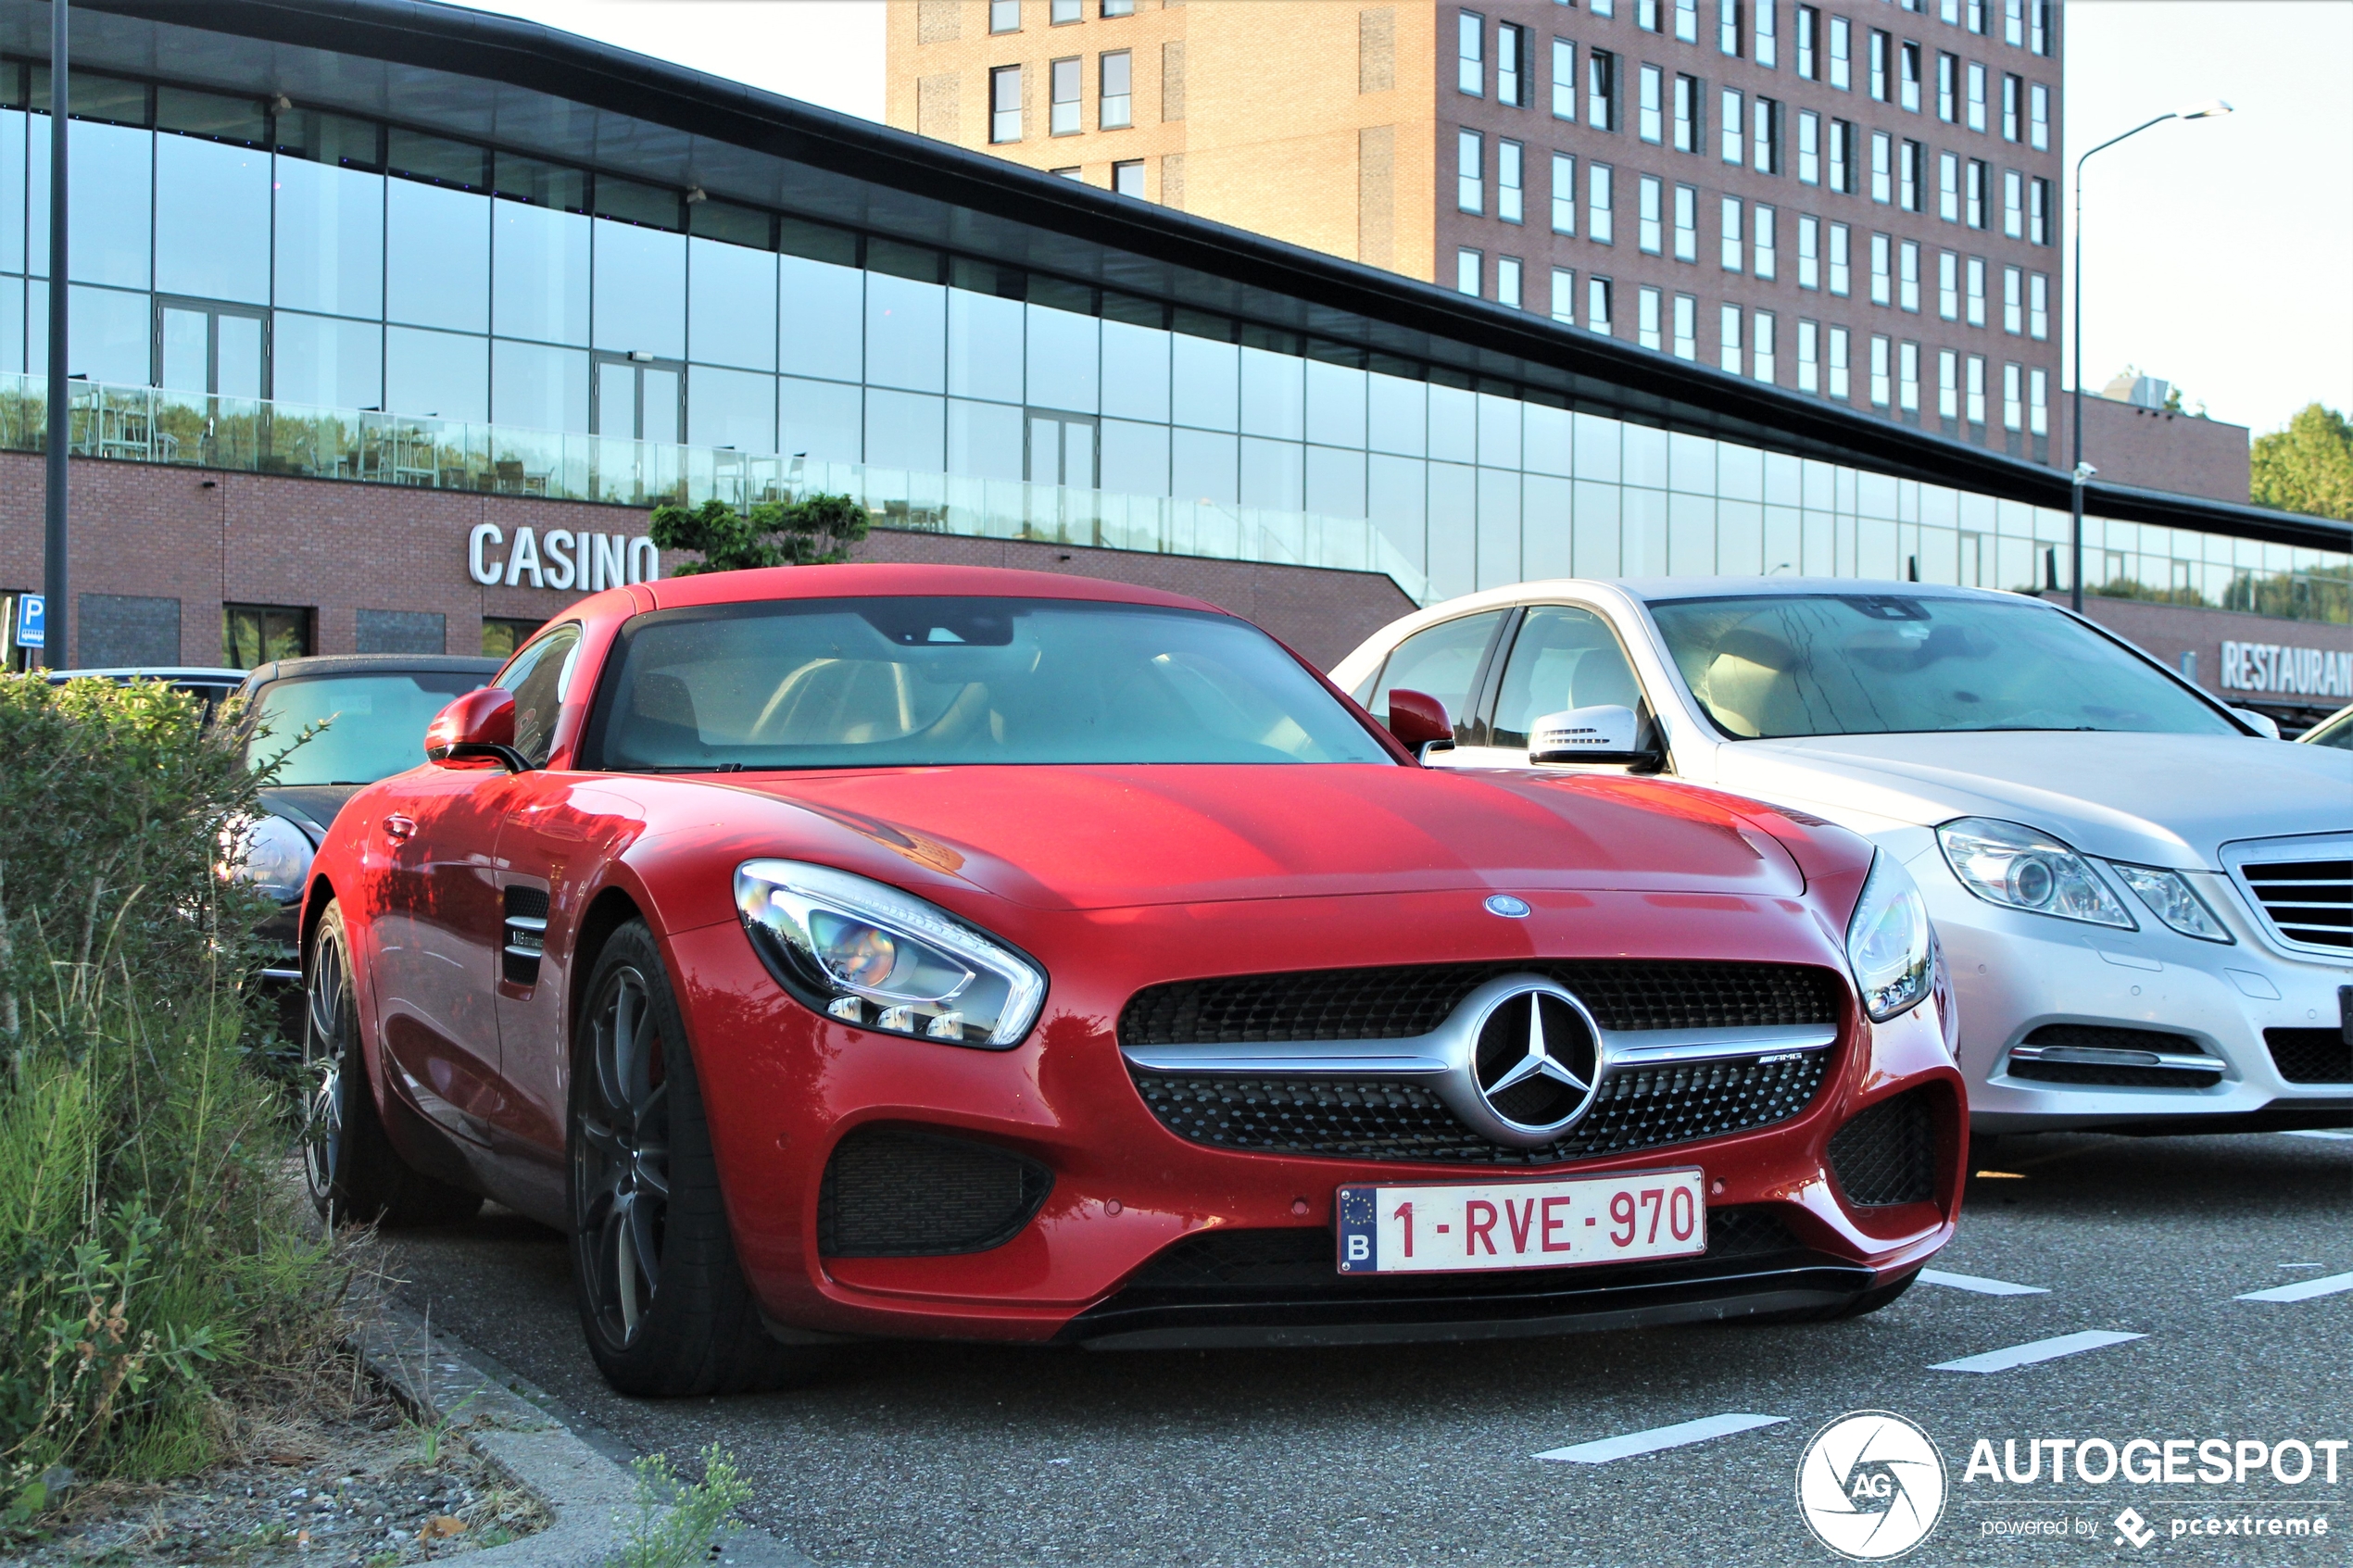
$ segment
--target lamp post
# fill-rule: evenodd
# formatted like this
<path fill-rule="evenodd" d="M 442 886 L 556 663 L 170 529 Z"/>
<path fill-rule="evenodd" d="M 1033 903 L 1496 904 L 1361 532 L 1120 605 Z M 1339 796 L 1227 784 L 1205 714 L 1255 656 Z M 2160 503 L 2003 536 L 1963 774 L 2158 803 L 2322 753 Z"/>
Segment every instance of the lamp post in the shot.
<path fill-rule="evenodd" d="M 2083 459 L 2082 446 L 2082 204 L 2083 166 L 2092 156 L 2155 126 L 2174 119 L 2192 120 L 2232 114 L 2233 106 L 2218 99 L 2194 107 L 2158 116 L 2086 151 L 2076 161 L 2073 199 L 2073 246 L 2071 322 L 2072 350 L 2071 431 L 2070 452 L 2074 460 L 2071 475 L 2071 546 L 2070 608 L 2080 614 L 2083 605 L 2082 567 L 2084 488 L 2097 470 Z"/>
<path fill-rule="evenodd" d="M 69 280 L 68 252 L 69 89 L 68 0 L 51 0 L 50 116 L 51 141 L 48 290 L 44 583 L 44 630 L 39 662 L 54 669 L 70 664 L 68 502 L 69 423 L 68 367 Z"/>

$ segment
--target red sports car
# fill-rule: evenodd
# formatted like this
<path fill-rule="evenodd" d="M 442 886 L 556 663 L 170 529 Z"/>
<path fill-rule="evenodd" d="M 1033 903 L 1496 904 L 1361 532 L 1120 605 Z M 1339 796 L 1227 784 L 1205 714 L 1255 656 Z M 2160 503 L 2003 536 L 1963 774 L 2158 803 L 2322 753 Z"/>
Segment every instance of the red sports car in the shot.
<path fill-rule="evenodd" d="M 1272 637 L 1204 603 L 1062 575 L 907 566 L 828 566 L 652 581 L 588 597 L 433 722 L 423 766 L 370 787 L 344 809 L 316 859 L 302 918 L 318 1108 L 309 1165 L 315 1199 L 336 1214 L 415 1223 L 468 1214 L 484 1196 L 570 1233 L 586 1339 L 616 1388 L 654 1395 L 775 1385 L 822 1367 L 843 1337 L 924 1336 L 1132 1346 L 1313 1344 L 1516 1335 L 1743 1316 L 1840 1316 L 1883 1306 L 1950 1236 L 1961 1192 L 1964 1110 L 1931 932 L 1907 874 L 1857 836 L 1811 819 L 1657 778 L 1424 770 L 1412 747 L 1444 732 L 1435 702 L 1401 693 L 1388 732 Z"/>

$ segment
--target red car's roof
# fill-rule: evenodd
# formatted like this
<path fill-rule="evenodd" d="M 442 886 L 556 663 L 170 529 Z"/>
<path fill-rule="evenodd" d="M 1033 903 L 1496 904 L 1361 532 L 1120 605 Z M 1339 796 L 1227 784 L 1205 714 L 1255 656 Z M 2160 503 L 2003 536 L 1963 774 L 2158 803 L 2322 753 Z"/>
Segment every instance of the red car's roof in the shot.
<path fill-rule="evenodd" d="M 741 571 L 668 578 L 635 585 L 650 608 L 819 597 L 900 596 L 977 596 L 1046 598 L 1147 605 L 1227 613 L 1198 599 L 1125 583 L 1052 572 L 967 566 L 887 563 L 845 563 Z"/>

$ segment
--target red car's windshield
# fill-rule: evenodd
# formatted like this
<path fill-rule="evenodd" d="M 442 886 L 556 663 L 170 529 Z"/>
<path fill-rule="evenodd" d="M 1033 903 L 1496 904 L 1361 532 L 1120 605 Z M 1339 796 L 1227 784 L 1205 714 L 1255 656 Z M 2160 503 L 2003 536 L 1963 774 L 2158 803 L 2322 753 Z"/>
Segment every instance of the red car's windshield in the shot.
<path fill-rule="evenodd" d="M 1256 628 L 1227 616 L 1129 604 L 1056 600 L 943 597 L 771 602 L 658 612 L 625 627 L 584 746 L 583 765 L 623 771 L 968 764 L 1264 763 L 1393 763 L 1393 757 L 1307 671 Z"/>

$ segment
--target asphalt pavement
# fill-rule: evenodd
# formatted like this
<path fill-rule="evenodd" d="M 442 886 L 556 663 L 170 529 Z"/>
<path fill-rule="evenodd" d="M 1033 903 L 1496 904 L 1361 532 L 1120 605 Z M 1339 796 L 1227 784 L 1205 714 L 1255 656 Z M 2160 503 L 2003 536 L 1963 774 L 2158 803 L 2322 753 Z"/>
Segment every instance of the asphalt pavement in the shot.
<path fill-rule="evenodd" d="M 771 1396 L 669 1402 L 623 1399 L 605 1387 L 582 1346 L 560 1237 L 496 1209 L 466 1226 L 396 1239 L 409 1301 L 547 1390 L 572 1419 L 633 1449 L 685 1458 L 716 1438 L 755 1486 L 752 1519 L 823 1564 L 1140 1564 L 1214 1568 L 1300 1564 L 1787 1564 L 1839 1562 L 1807 1532 L 1794 1481 L 1810 1439 L 1847 1411 L 1884 1410 L 1917 1423 L 1941 1452 L 1947 1480 L 1942 1520 L 1906 1562 L 1994 1564 L 2163 1561 L 2262 1564 L 2353 1562 L 2353 1138 L 2343 1135 L 2144 1139 L 2055 1134 L 2003 1140 L 1971 1188 L 1958 1238 L 1931 1266 L 1977 1284 L 1921 1284 L 1880 1314 L 1831 1325 L 1703 1327 L 1463 1345 L 1300 1351 L 1094 1352 L 930 1344 L 862 1347 L 819 1386 Z M 2051 1481 L 2052 1450 L 2036 1439 L 2104 1440 L 2125 1456 L 2111 1479 Z M 2184 1480 L 2133 1483 L 2124 1474 L 2167 1459 Z M 2007 1458 L 2028 1481 L 1985 1474 Z"/>

